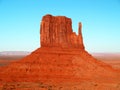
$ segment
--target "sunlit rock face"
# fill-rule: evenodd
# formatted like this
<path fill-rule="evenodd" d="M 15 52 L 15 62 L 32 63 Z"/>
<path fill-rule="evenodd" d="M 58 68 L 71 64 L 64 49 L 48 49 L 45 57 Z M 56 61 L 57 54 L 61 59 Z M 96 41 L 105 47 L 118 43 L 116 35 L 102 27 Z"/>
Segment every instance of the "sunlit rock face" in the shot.
<path fill-rule="evenodd" d="M 117 76 L 116 71 L 109 65 L 97 60 L 87 52 L 84 48 L 83 40 L 81 31 L 82 27 L 81 23 L 78 24 L 78 35 L 72 31 L 72 23 L 71 19 L 64 16 L 60 16 L 44 15 L 42 19 L 40 27 L 40 39 L 41 47 L 34 51 L 29 55 L 20 60 L 10 64 L 10 65 L 3 67 L 0 68 L 0 83 L 9 82 L 29 82 L 56 83 L 65 83 L 69 82 L 70 83 L 75 82 L 73 83 L 80 82 L 86 80 L 90 80 L 90 81 L 94 80 L 99 82 L 99 80 L 109 82 L 112 78 L 115 82 L 115 80 L 119 80 Z M 63 89 L 66 90 L 75 90 L 73 89 Z"/>
<path fill-rule="evenodd" d="M 41 40 L 41 46 L 44 47 L 55 47 L 70 48 L 77 48 L 84 49 L 82 34 L 81 31 L 82 25 L 80 22 L 79 25 L 78 32 L 79 32 L 77 36 L 75 32 L 73 32 L 72 27 L 72 23 L 71 19 L 64 16 L 58 16 L 46 15 L 44 16 L 43 16 L 41 24 L 40 32 Z"/>

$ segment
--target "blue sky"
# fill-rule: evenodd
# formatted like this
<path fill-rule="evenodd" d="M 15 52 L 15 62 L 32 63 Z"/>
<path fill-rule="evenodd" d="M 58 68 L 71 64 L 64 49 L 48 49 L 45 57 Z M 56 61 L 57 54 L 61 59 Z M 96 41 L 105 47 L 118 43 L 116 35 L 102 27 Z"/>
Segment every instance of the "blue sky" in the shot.
<path fill-rule="evenodd" d="M 66 17 L 72 18 L 73 28 L 73 29 L 76 33 L 78 29 L 78 22 L 82 22 L 83 26 L 82 33 L 83 31 L 84 42 L 86 49 L 90 52 L 120 52 L 120 0 L 0 0 L 0 51 L 33 51 L 39 47 L 40 47 L 40 38 L 39 34 L 40 22 L 42 18 L 42 16 L 47 14 L 68 16 Z"/>

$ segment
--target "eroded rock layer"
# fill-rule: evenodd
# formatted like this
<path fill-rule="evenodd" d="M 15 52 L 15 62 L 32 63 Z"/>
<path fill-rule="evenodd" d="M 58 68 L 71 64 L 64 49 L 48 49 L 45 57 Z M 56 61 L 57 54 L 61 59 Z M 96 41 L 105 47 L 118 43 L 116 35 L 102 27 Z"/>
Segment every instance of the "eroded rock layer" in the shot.
<path fill-rule="evenodd" d="M 42 18 L 42 19 L 40 31 L 41 39 L 41 47 L 55 47 L 70 48 L 79 48 L 84 49 L 83 40 L 82 36 L 81 31 L 82 24 L 80 22 L 79 25 L 79 32 L 77 36 L 75 32 L 73 32 L 72 27 L 72 23 L 71 19 L 64 16 L 57 16 L 47 15 Z"/>

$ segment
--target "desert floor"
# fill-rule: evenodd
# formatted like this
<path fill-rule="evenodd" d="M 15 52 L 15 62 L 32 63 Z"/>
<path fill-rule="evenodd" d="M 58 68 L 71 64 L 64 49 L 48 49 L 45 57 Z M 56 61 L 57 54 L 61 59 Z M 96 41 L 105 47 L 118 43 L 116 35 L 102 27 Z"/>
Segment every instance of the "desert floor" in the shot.
<path fill-rule="evenodd" d="M 112 53 L 114 54 L 110 53 L 92 53 L 92 57 L 93 56 L 98 60 L 100 60 L 111 65 L 113 68 L 120 69 L 120 53 Z M 8 65 L 9 63 L 14 62 L 21 59 L 22 58 L 26 56 L 0 56 L 0 66 Z"/>
<path fill-rule="evenodd" d="M 120 69 L 120 53 L 92 53 L 93 56 L 97 59 L 109 64 L 114 68 L 116 69 Z"/>
<path fill-rule="evenodd" d="M 70 82 L 63 84 L 65 83 L 57 84 L 52 84 L 37 82 L 19 82 L 5 83 L 4 85 L 0 85 L 0 90 L 120 90 L 120 82 L 118 83 L 107 83 L 91 81 L 87 80 L 89 81 L 78 82 L 74 83 L 68 83 Z M 93 56 L 99 60 L 100 60 L 111 65 L 114 68 L 118 70 L 120 70 L 120 54 L 112 54 L 96 53 L 92 53 Z M 1 56 L 0 59 L 0 64 L 1 68 L 3 66 L 9 65 L 8 64 L 17 61 L 15 60 L 19 60 L 25 56 Z"/>

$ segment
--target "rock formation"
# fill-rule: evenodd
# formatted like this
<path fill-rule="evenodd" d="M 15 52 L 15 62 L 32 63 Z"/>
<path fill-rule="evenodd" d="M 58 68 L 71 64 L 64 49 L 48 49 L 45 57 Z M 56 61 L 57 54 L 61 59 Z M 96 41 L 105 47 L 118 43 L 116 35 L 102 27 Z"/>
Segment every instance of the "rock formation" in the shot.
<path fill-rule="evenodd" d="M 55 47 L 70 48 L 77 48 L 84 49 L 83 40 L 81 30 L 82 25 L 83 24 L 79 23 L 79 33 L 77 36 L 75 32 L 73 32 L 72 27 L 72 23 L 71 19 L 64 16 L 57 16 L 47 15 L 42 18 L 41 27 L 40 33 L 41 37 L 41 47 Z"/>
<path fill-rule="evenodd" d="M 22 59 L 7 66 L 0 68 L 0 83 L 9 82 L 33 82 L 52 83 L 73 83 L 80 82 L 86 80 L 94 80 L 99 82 L 99 80 L 100 80 L 104 82 L 108 82 L 114 80 L 119 80 L 118 78 L 116 79 L 117 75 L 116 71 L 110 66 L 102 62 L 97 60 L 93 57 L 86 51 L 85 52 L 83 41 L 81 29 L 82 29 L 82 25 L 83 24 L 79 23 L 78 31 L 78 35 L 72 31 L 72 23 L 71 19 L 64 16 L 59 16 L 45 15 L 42 19 L 40 30 L 41 42 L 41 47 L 36 50 L 29 55 Z M 72 89 L 66 89 L 69 90 L 74 90 Z M 101 80 L 101 78 L 105 78 L 103 79 Z"/>

